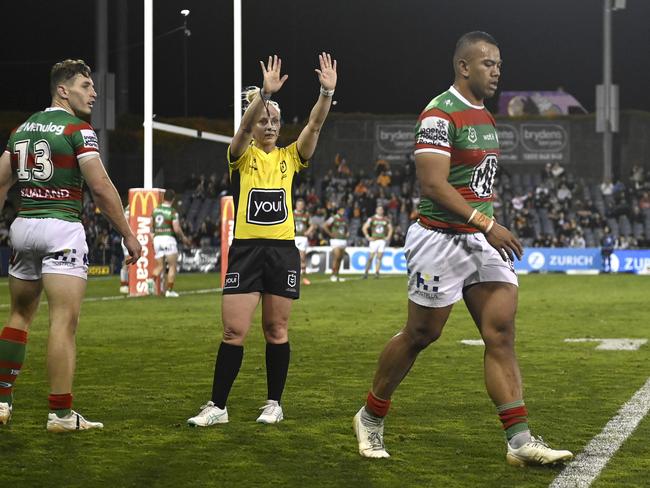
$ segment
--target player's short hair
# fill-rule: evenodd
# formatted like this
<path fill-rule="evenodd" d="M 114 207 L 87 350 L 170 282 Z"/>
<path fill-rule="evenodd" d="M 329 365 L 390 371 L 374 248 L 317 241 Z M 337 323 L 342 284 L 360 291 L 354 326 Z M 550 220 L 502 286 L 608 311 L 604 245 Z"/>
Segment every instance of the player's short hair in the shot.
<path fill-rule="evenodd" d="M 454 65 L 460 57 L 460 53 L 470 46 L 478 42 L 485 42 L 492 45 L 498 47 L 498 44 L 495 38 L 491 35 L 483 31 L 473 31 L 465 34 L 460 37 L 457 42 L 455 47 L 453 59 Z"/>
<path fill-rule="evenodd" d="M 75 60 L 71 59 L 67 59 L 55 64 L 52 68 L 50 74 L 50 91 L 53 96 L 56 92 L 58 84 L 67 82 L 72 79 L 78 74 L 80 74 L 86 77 L 90 78 L 91 72 L 91 68 L 86 64 L 84 60 L 79 59 Z"/>
<path fill-rule="evenodd" d="M 173 201 L 176 195 L 175 191 L 172 189 L 166 189 L 163 197 L 164 201 L 169 201 L 167 202 Z"/>
<path fill-rule="evenodd" d="M 241 94 L 242 100 L 242 115 L 246 111 L 254 99 L 258 96 L 261 88 L 254 86 L 251 86 L 244 88 Z M 267 103 L 276 109 L 280 113 L 282 112 L 278 103 L 272 100 Z"/>

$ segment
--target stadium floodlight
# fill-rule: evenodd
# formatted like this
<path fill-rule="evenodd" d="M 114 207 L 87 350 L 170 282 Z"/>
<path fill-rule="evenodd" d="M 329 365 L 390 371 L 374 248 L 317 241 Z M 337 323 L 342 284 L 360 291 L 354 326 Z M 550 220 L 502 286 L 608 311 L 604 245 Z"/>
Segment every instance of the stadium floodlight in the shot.
<path fill-rule="evenodd" d="M 190 10 L 188 9 L 184 9 L 180 11 L 180 14 L 184 16 L 185 17 L 186 17 L 190 14 Z"/>

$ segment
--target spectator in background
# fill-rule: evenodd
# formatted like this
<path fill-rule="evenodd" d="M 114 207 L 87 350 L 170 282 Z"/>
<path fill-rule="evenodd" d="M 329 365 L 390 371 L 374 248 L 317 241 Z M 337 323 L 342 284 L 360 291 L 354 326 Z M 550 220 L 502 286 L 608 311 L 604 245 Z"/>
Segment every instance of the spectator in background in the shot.
<path fill-rule="evenodd" d="M 641 210 L 650 209 L 650 192 L 644 191 L 641 195 L 641 196 L 639 200 L 638 205 Z"/>
<path fill-rule="evenodd" d="M 606 226 L 604 230 L 604 234 L 601 240 L 601 253 L 603 269 L 604 273 L 611 273 L 611 256 L 616 246 L 616 238 L 612 234 L 610 229 Z"/>
<path fill-rule="evenodd" d="M 555 162 L 552 166 L 550 171 L 553 178 L 558 179 L 565 173 L 565 169 L 561 166 L 559 162 Z"/>
<path fill-rule="evenodd" d="M 389 187 L 391 184 L 391 177 L 388 171 L 381 171 L 377 178 L 377 184 L 381 187 L 385 189 Z"/>
<path fill-rule="evenodd" d="M 601 192 L 604 197 L 609 197 L 613 195 L 614 191 L 614 186 L 611 180 L 612 179 L 605 179 L 602 184 L 601 182 L 600 188 Z"/>
<path fill-rule="evenodd" d="M 582 231 L 577 231 L 573 236 L 570 241 L 569 245 L 573 248 L 585 248 L 586 246 L 586 242 L 583 236 L 583 235 Z"/>

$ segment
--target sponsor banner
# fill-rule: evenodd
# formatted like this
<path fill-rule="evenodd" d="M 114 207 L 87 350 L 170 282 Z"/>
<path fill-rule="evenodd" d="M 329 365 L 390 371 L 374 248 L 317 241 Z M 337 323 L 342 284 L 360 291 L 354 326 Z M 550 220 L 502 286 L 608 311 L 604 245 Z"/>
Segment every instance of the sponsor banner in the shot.
<path fill-rule="evenodd" d="M 615 250 L 610 259 L 611 270 L 614 272 L 620 272 L 642 274 L 650 274 L 650 250 L 646 249 L 641 250 Z"/>
<path fill-rule="evenodd" d="M 221 209 L 221 223 L 220 227 L 221 233 L 221 286 L 224 287 L 224 281 L 228 265 L 228 260 L 229 248 L 234 237 L 234 229 L 235 219 L 234 201 L 232 196 L 223 196 L 220 201 Z"/>
<path fill-rule="evenodd" d="M 153 242 L 152 212 L 162 200 L 165 189 L 156 189 L 131 188 L 129 192 L 129 225 L 142 246 L 142 254 L 135 265 L 129 266 L 129 296 L 142 296 L 157 293 L 160 287 L 154 285 L 150 291 L 147 280 L 153 279 L 153 271 L 155 264 Z"/>
<path fill-rule="evenodd" d="M 383 159 L 389 161 L 396 161 L 403 162 L 406 155 L 414 152 L 415 142 L 415 128 L 416 120 L 411 121 L 399 121 L 387 123 L 377 122 L 375 126 L 375 146 L 374 151 L 375 155 L 375 159 Z"/>
<path fill-rule="evenodd" d="M 216 272 L 220 253 L 218 248 L 214 247 L 204 247 L 202 248 L 197 248 L 183 249 L 183 251 L 179 253 L 178 260 L 178 272 L 202 272 L 206 273 L 211 272 Z"/>
<path fill-rule="evenodd" d="M 88 275 L 91 276 L 102 276 L 109 275 L 111 274 L 110 270 L 110 266 L 106 265 L 89 265 L 88 270 Z"/>
<path fill-rule="evenodd" d="M 502 91 L 499 97 L 499 114 L 507 115 L 515 117 L 526 115 L 543 115 L 547 116 L 568 115 L 575 113 L 588 113 L 576 98 L 567 92 L 561 91 Z"/>
<path fill-rule="evenodd" d="M 525 253 L 522 261 L 515 261 L 515 270 L 522 273 L 539 272 L 545 272 L 590 273 L 602 271 L 601 248 L 525 248 Z M 611 257 L 611 267 L 613 272 L 641 273 L 650 273 L 650 249 L 646 250 L 616 250 Z M 308 247 L 306 256 L 308 273 L 331 273 L 333 258 L 331 247 L 327 246 Z M 369 247 L 347 247 L 340 272 L 344 274 L 363 273 L 369 256 Z M 406 261 L 403 248 L 387 247 L 382 258 L 381 272 L 385 274 L 407 274 Z"/>
<path fill-rule="evenodd" d="M 332 248 L 329 246 L 319 246 L 317 247 L 308 247 L 306 255 L 307 273 L 331 273 L 333 259 Z M 347 247 L 340 270 L 341 274 L 363 273 L 367 262 L 370 251 L 368 247 Z M 386 247 L 382 259 L 381 273 L 388 274 L 406 274 L 406 260 L 403 248 L 398 248 Z M 374 273 L 374 266 L 372 270 Z"/>
<path fill-rule="evenodd" d="M 563 121 L 544 122 L 532 121 L 510 121 L 503 123 L 497 123 L 497 131 L 500 149 L 499 161 L 511 163 L 537 163 L 558 162 L 564 164 L 570 164 L 570 125 Z"/>

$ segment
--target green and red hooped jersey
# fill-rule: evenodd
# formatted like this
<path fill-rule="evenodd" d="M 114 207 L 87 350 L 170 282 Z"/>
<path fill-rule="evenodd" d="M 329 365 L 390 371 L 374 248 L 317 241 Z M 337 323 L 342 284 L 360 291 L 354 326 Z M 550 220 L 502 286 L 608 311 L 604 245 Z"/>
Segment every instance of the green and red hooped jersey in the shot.
<path fill-rule="evenodd" d="M 473 105 L 467 100 L 452 86 L 429 103 L 419 117 L 416 127 L 416 137 L 415 154 L 430 152 L 450 156 L 450 170 L 448 181 L 464 198 L 469 205 L 490 217 L 493 217 L 492 190 L 497 169 L 499 146 L 495 120 L 485 107 Z M 469 225 L 457 215 L 448 211 L 430 199 L 422 197 L 418 209 L 422 222 L 433 227 L 450 229 L 458 232 L 469 233 L 479 231 L 473 226 Z"/>
<path fill-rule="evenodd" d="M 61 108 L 51 107 L 44 111 L 35 113 L 25 122 L 12 131 L 6 149 L 10 153 L 11 167 L 18 180 L 21 202 L 17 216 L 31 218 L 54 218 L 74 222 L 80 222 L 83 199 L 83 180 L 78 161 L 91 156 L 99 157 L 99 147 L 97 137 L 91 125 Z"/>
<path fill-rule="evenodd" d="M 152 215 L 154 236 L 176 236 L 173 227 L 173 222 L 179 220 L 178 213 L 171 205 L 163 202 L 153 210 Z"/>
<path fill-rule="evenodd" d="M 305 211 L 299 212 L 298 210 L 294 210 L 293 215 L 294 219 L 295 231 L 295 236 L 300 237 L 305 236 L 307 231 L 309 228 L 309 223 L 310 217 L 309 213 Z"/>
<path fill-rule="evenodd" d="M 369 224 L 369 228 L 370 238 L 383 239 L 387 238 L 389 229 L 390 221 L 387 217 L 374 215 L 367 220 L 367 223 Z"/>
<path fill-rule="evenodd" d="M 332 238 L 339 239 L 347 239 L 349 235 L 349 224 L 346 218 L 341 216 L 337 213 L 330 217 L 327 222 L 330 228 L 332 234 Z"/>

